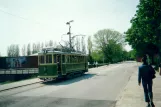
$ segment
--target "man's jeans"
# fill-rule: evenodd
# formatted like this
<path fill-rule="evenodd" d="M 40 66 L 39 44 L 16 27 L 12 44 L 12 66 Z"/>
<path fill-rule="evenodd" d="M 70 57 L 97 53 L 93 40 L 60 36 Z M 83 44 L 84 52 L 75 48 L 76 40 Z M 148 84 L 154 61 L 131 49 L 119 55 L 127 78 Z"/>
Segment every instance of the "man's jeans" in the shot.
<path fill-rule="evenodd" d="M 148 81 L 142 81 L 142 83 L 144 91 L 145 102 L 150 102 L 149 95 L 151 99 L 151 101 L 153 101 L 153 97 L 152 86 L 152 81 L 150 81 L 146 82 Z"/>

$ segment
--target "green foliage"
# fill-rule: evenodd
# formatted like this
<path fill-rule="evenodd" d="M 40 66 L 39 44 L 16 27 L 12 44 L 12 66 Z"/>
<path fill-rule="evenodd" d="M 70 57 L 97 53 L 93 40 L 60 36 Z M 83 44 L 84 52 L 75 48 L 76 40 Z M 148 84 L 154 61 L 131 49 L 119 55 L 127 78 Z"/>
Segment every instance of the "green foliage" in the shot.
<path fill-rule="evenodd" d="M 7 53 L 8 57 L 18 57 L 19 55 L 19 46 L 14 44 L 13 44 L 9 46 L 7 50 Z"/>
<path fill-rule="evenodd" d="M 91 36 L 89 36 L 88 39 L 88 44 L 87 49 L 88 47 L 88 54 L 89 52 L 88 56 L 88 60 L 91 64 L 93 61 L 93 59 L 91 55 L 92 51 L 92 43 Z"/>
<path fill-rule="evenodd" d="M 29 43 L 27 46 L 27 56 L 31 55 L 31 48 Z"/>
<path fill-rule="evenodd" d="M 36 43 L 33 43 L 32 52 L 32 54 L 38 53 L 39 52 L 41 47 L 40 44 L 41 43 L 34 44 Z M 50 39 L 49 44 L 50 47 L 51 45 L 52 47 L 53 43 Z"/>
<path fill-rule="evenodd" d="M 94 36 L 95 41 L 94 41 L 96 45 L 96 49 L 97 51 L 94 51 L 92 54 L 92 58 L 93 56 L 94 60 L 101 61 L 103 59 L 105 63 L 113 63 L 121 61 L 127 58 L 124 56 L 127 54 L 124 54 L 125 52 L 123 48 L 124 42 L 124 35 L 123 35 L 120 33 L 116 31 L 108 29 L 103 29 L 105 30 L 101 30 L 97 32 Z M 101 51 L 98 51 L 99 49 Z"/>
<path fill-rule="evenodd" d="M 93 61 L 96 61 L 102 63 L 104 62 L 104 56 L 102 51 L 100 50 L 94 50 L 91 54 L 91 55 L 93 59 Z"/>
<path fill-rule="evenodd" d="M 113 62 L 111 63 L 116 62 L 117 62 L 121 60 L 122 58 L 122 54 L 123 50 L 121 44 L 117 44 L 115 41 L 111 40 L 109 40 L 109 42 L 103 49 L 104 54 L 105 56 L 106 62 Z"/>
<path fill-rule="evenodd" d="M 161 0 L 140 0 L 140 4 L 137 6 L 138 10 L 137 10 L 135 15 L 132 19 L 131 21 L 132 25 L 131 28 L 128 29 L 126 33 L 126 41 L 128 41 L 131 46 L 132 44 L 132 47 L 138 52 L 136 52 L 138 56 L 143 56 L 143 54 L 148 54 L 151 56 L 152 56 L 157 53 L 158 53 L 159 49 L 157 48 L 160 48 L 161 50 Z"/>
<path fill-rule="evenodd" d="M 92 56 L 90 55 L 88 55 L 88 61 L 91 65 L 93 62 L 94 61 Z"/>
<path fill-rule="evenodd" d="M 136 51 L 137 50 L 132 50 L 128 52 L 128 60 L 132 60 L 136 59 L 137 54 Z"/>

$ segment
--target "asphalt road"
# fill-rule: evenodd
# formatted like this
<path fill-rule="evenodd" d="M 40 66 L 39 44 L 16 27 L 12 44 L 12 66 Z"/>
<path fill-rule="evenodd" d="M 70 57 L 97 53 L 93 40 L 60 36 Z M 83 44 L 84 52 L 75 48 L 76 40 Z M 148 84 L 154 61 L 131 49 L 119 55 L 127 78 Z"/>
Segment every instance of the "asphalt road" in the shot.
<path fill-rule="evenodd" d="M 119 98 L 120 93 L 126 85 L 132 73 L 132 72 L 136 71 L 137 65 L 135 62 L 123 62 L 125 63 L 116 64 L 95 68 L 90 69 L 89 72 L 84 75 L 80 77 L 76 77 L 76 78 L 64 81 L 54 82 L 50 82 L 43 84 L 36 84 L 31 86 L 18 88 L 13 90 L 2 92 L 0 94 L 0 107 L 114 107 L 118 98 Z"/>

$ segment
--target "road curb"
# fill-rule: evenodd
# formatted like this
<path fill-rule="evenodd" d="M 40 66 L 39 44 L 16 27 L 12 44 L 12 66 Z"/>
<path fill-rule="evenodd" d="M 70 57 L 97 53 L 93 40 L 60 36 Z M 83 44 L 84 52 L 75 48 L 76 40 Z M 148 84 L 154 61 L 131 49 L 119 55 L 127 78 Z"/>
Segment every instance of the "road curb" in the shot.
<path fill-rule="evenodd" d="M 0 92 L 7 91 L 8 90 L 15 89 L 21 87 L 30 85 L 43 82 L 44 81 L 39 81 L 37 82 L 26 84 L 13 87 L 0 90 Z"/>

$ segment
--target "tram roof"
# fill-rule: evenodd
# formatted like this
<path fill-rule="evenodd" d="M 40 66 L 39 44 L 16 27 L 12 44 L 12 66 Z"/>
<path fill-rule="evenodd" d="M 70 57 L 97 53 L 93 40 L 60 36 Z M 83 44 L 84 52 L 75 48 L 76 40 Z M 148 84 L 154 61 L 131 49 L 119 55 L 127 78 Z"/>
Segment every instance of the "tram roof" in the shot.
<path fill-rule="evenodd" d="M 52 48 L 45 48 L 41 50 L 38 54 L 49 54 L 47 53 L 51 54 L 50 53 L 63 54 L 68 54 L 77 55 L 81 55 L 85 56 L 86 54 L 79 52 L 74 52 L 66 51 L 58 50 L 60 51 L 55 50 Z"/>

